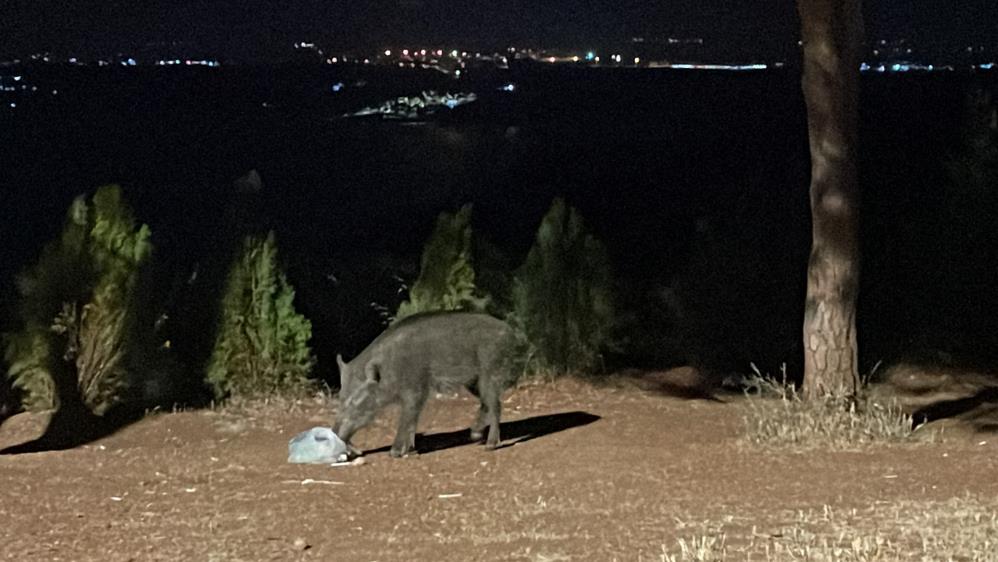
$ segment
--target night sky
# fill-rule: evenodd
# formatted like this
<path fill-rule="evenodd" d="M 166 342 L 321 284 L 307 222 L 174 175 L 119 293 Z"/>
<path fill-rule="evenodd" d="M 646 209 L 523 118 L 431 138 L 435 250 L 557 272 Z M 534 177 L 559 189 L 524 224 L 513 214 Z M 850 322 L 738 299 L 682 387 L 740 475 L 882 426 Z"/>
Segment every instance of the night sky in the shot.
<path fill-rule="evenodd" d="M 377 47 L 408 43 L 457 43 L 484 46 L 527 44 L 534 46 L 596 47 L 638 36 L 697 36 L 715 44 L 727 44 L 766 55 L 783 53 L 795 43 L 797 24 L 795 5 L 791 0 L 677 0 L 652 2 L 645 0 L 510 0 L 469 1 L 441 0 L 297 0 L 266 2 L 259 0 L 4 0 L 0 12 L 0 56 L 23 55 L 34 51 L 51 50 L 54 54 L 107 55 L 153 43 L 181 42 L 185 49 L 241 59 L 281 56 L 295 41 L 310 40 L 337 47 Z M 994 44 L 998 34 L 998 0 L 878 0 L 864 3 L 870 38 L 905 36 L 923 42 Z"/>

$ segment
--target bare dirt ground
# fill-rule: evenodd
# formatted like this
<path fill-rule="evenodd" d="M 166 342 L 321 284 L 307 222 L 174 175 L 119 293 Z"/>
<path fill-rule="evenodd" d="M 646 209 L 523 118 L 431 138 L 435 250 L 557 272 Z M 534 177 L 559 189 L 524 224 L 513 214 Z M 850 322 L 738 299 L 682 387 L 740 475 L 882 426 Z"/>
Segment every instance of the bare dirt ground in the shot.
<path fill-rule="evenodd" d="M 721 395 L 716 398 L 685 387 L 681 372 L 677 384 L 666 375 L 601 387 L 570 380 L 522 386 L 506 394 L 502 432 L 506 446 L 492 453 L 466 441 L 466 429 L 477 409 L 472 397 L 444 397 L 431 401 L 421 419 L 420 455 L 395 461 L 386 452 L 394 433 L 394 412 L 387 413 L 354 440 L 369 451 L 362 466 L 287 465 L 287 441 L 299 431 L 330 423 L 333 413 L 321 401 L 151 415 L 103 439 L 70 450 L 0 456 L 0 557 L 10 560 L 340 560 L 346 561 L 445 560 L 629 560 L 750 559 L 919 559 L 891 552 L 920 552 L 923 559 L 998 560 L 998 434 L 966 433 L 932 443 L 863 449 L 850 452 L 765 450 L 741 442 L 745 397 Z M 0 427 L 0 449 L 38 437 L 45 417 L 22 413 Z"/>

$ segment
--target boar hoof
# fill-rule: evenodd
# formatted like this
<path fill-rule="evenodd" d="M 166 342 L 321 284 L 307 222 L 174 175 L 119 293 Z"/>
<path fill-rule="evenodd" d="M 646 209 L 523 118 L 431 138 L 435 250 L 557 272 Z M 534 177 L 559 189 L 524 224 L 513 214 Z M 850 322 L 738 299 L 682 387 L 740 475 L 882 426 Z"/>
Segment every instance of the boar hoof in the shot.
<path fill-rule="evenodd" d="M 482 430 L 470 429 L 470 439 L 474 442 L 478 442 L 482 440 L 484 436 L 484 431 Z"/>
<path fill-rule="evenodd" d="M 414 451 L 410 450 L 409 448 L 405 448 L 397 449 L 393 447 L 390 451 L 390 456 L 393 458 L 403 458 L 407 457 L 411 454 L 414 454 Z"/>

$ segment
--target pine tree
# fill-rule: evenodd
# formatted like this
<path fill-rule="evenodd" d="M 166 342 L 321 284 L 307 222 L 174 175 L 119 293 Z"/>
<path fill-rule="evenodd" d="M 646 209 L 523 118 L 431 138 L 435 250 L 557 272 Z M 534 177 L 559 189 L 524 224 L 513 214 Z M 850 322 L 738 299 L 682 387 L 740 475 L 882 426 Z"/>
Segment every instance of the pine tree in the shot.
<path fill-rule="evenodd" d="M 612 292 L 612 275 L 606 250 L 593 236 L 586 233 L 580 213 L 557 198 L 541 224 L 535 242 L 524 263 L 514 277 L 512 322 L 519 326 L 535 351 L 535 358 L 542 367 L 559 373 L 591 371 L 599 366 L 603 351 L 612 346 L 612 333 L 614 325 L 614 310 Z"/>
<path fill-rule="evenodd" d="M 77 364 L 80 387 L 85 400 L 94 410 L 99 405 L 107 406 L 120 399 L 133 384 L 128 379 L 125 358 L 132 335 L 136 330 L 135 300 L 139 271 L 151 252 L 149 227 L 143 225 L 136 230 L 134 219 L 122 202 L 120 188 L 99 189 L 93 199 L 93 226 L 91 232 L 91 258 L 98 274 L 90 302 L 79 308 L 64 307 L 64 312 L 57 320 L 57 324 L 71 333 L 75 330 L 78 335 Z"/>
<path fill-rule="evenodd" d="M 213 390 L 216 397 L 265 395 L 284 392 L 299 392 L 306 387 L 315 361 L 308 342 L 311 338 L 311 323 L 294 309 L 295 292 L 278 265 L 275 236 L 271 231 L 265 239 L 251 236 L 245 239 L 242 252 L 231 269 L 222 302 L 220 326 L 213 351 L 206 370 L 206 380 Z"/>
<path fill-rule="evenodd" d="M 431 311 L 471 310 L 480 311 L 486 307 L 489 298 L 482 296 L 476 284 L 472 256 L 471 205 L 465 205 L 456 214 L 443 213 L 439 216 L 434 230 L 424 249 L 419 277 L 413 284 L 409 292 L 409 299 L 401 303 L 395 316 L 396 321 L 414 314 Z"/>
<path fill-rule="evenodd" d="M 5 356 L 9 366 L 8 374 L 23 394 L 24 406 L 29 409 L 68 408 L 84 408 L 98 414 L 125 400 L 136 381 L 126 369 L 126 357 L 134 351 L 136 285 L 152 250 L 147 225 L 139 226 L 123 201 L 119 187 L 112 185 L 99 188 L 89 204 L 84 197 L 78 197 L 71 206 L 61 238 L 45 248 L 39 262 L 20 277 L 19 286 L 22 330 L 6 337 Z"/>
<path fill-rule="evenodd" d="M 803 394 L 809 398 L 819 398 L 829 393 L 855 394 L 860 386 L 856 321 L 860 268 L 859 225 L 859 133 L 858 124 L 860 84 L 859 64 L 863 41 L 863 24 L 860 0 L 798 0 L 803 50 L 803 68 L 802 85 L 806 107 L 812 166 L 810 193 L 812 225 L 812 246 L 807 268 L 807 291 L 803 326 L 804 360 Z"/>

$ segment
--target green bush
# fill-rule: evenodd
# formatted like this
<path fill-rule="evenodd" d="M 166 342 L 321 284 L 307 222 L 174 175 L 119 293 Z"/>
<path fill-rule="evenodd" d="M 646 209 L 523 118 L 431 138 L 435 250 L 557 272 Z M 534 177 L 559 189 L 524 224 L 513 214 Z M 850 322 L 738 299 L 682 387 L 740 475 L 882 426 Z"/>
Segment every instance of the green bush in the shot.
<path fill-rule="evenodd" d="M 586 233 L 580 213 L 557 198 L 541 223 L 536 240 L 524 263 L 514 276 L 512 323 L 520 328 L 534 350 L 533 358 L 538 368 L 558 373 L 591 372 L 601 365 L 602 353 L 612 347 L 612 334 L 615 322 L 612 287 L 612 275 L 606 250 L 593 236 Z"/>
<path fill-rule="evenodd" d="M 963 204 L 965 208 L 952 208 L 953 217 L 958 219 L 965 214 L 975 210 L 980 211 L 980 205 L 985 204 L 993 205 L 995 201 L 994 187 L 998 181 L 998 110 L 990 95 L 984 92 L 978 92 L 967 99 L 967 114 L 962 132 L 962 137 L 955 151 L 943 160 L 953 194 L 949 197 L 955 205 Z"/>
<path fill-rule="evenodd" d="M 944 228 L 950 234 L 939 241 L 949 253 L 974 261 L 992 262 L 992 245 L 987 242 L 994 227 L 994 216 L 998 209 L 998 124 L 998 110 L 990 95 L 984 92 L 979 92 L 969 97 L 960 140 L 955 143 L 954 150 L 942 160 L 947 179 L 942 190 L 944 213 L 935 212 L 933 217 L 938 223 L 933 229 Z M 967 275 L 963 271 L 956 275 Z"/>
<path fill-rule="evenodd" d="M 513 309 L 512 300 L 513 275 L 516 268 L 516 259 L 508 251 L 482 236 L 477 236 L 473 242 L 473 247 L 475 262 L 476 283 L 482 294 L 487 295 L 488 301 L 485 311 L 499 318 L 507 317 Z"/>
<path fill-rule="evenodd" d="M 63 405 L 59 400 L 80 399 L 87 408 L 98 414 L 127 399 L 127 393 L 137 386 L 125 365 L 129 355 L 135 351 L 137 286 L 141 272 L 151 253 L 148 226 L 137 226 L 130 210 L 123 203 L 119 186 L 105 186 L 98 189 L 89 204 L 82 195 L 72 203 L 61 238 L 45 248 L 37 264 L 19 277 L 21 330 L 5 337 L 5 357 L 14 386 L 22 392 L 24 408 L 45 409 Z"/>
<path fill-rule="evenodd" d="M 245 239 L 242 251 L 231 268 L 222 302 L 220 323 L 215 343 L 206 371 L 206 379 L 218 399 L 234 396 L 244 397 L 301 392 L 307 388 L 310 374 L 315 362 L 309 343 L 311 336 L 311 323 L 294 309 L 295 293 L 284 273 L 279 270 L 275 238 L 272 231 L 265 239 L 251 236 Z"/>
<path fill-rule="evenodd" d="M 11 380 L 14 391 L 20 394 L 20 406 L 27 411 L 38 411 L 50 409 L 58 406 L 50 361 L 62 361 L 60 354 L 52 350 L 53 337 L 40 326 L 33 326 L 18 333 L 4 335 L 4 359 L 8 366 L 7 375 Z"/>
<path fill-rule="evenodd" d="M 434 230 L 423 251 L 419 276 L 409 291 L 409 299 L 401 303 L 395 315 L 395 321 L 421 312 L 461 310 L 483 311 L 488 303 L 488 298 L 482 296 L 476 283 L 472 257 L 471 205 L 465 205 L 456 214 L 443 213 L 439 216 Z"/>

